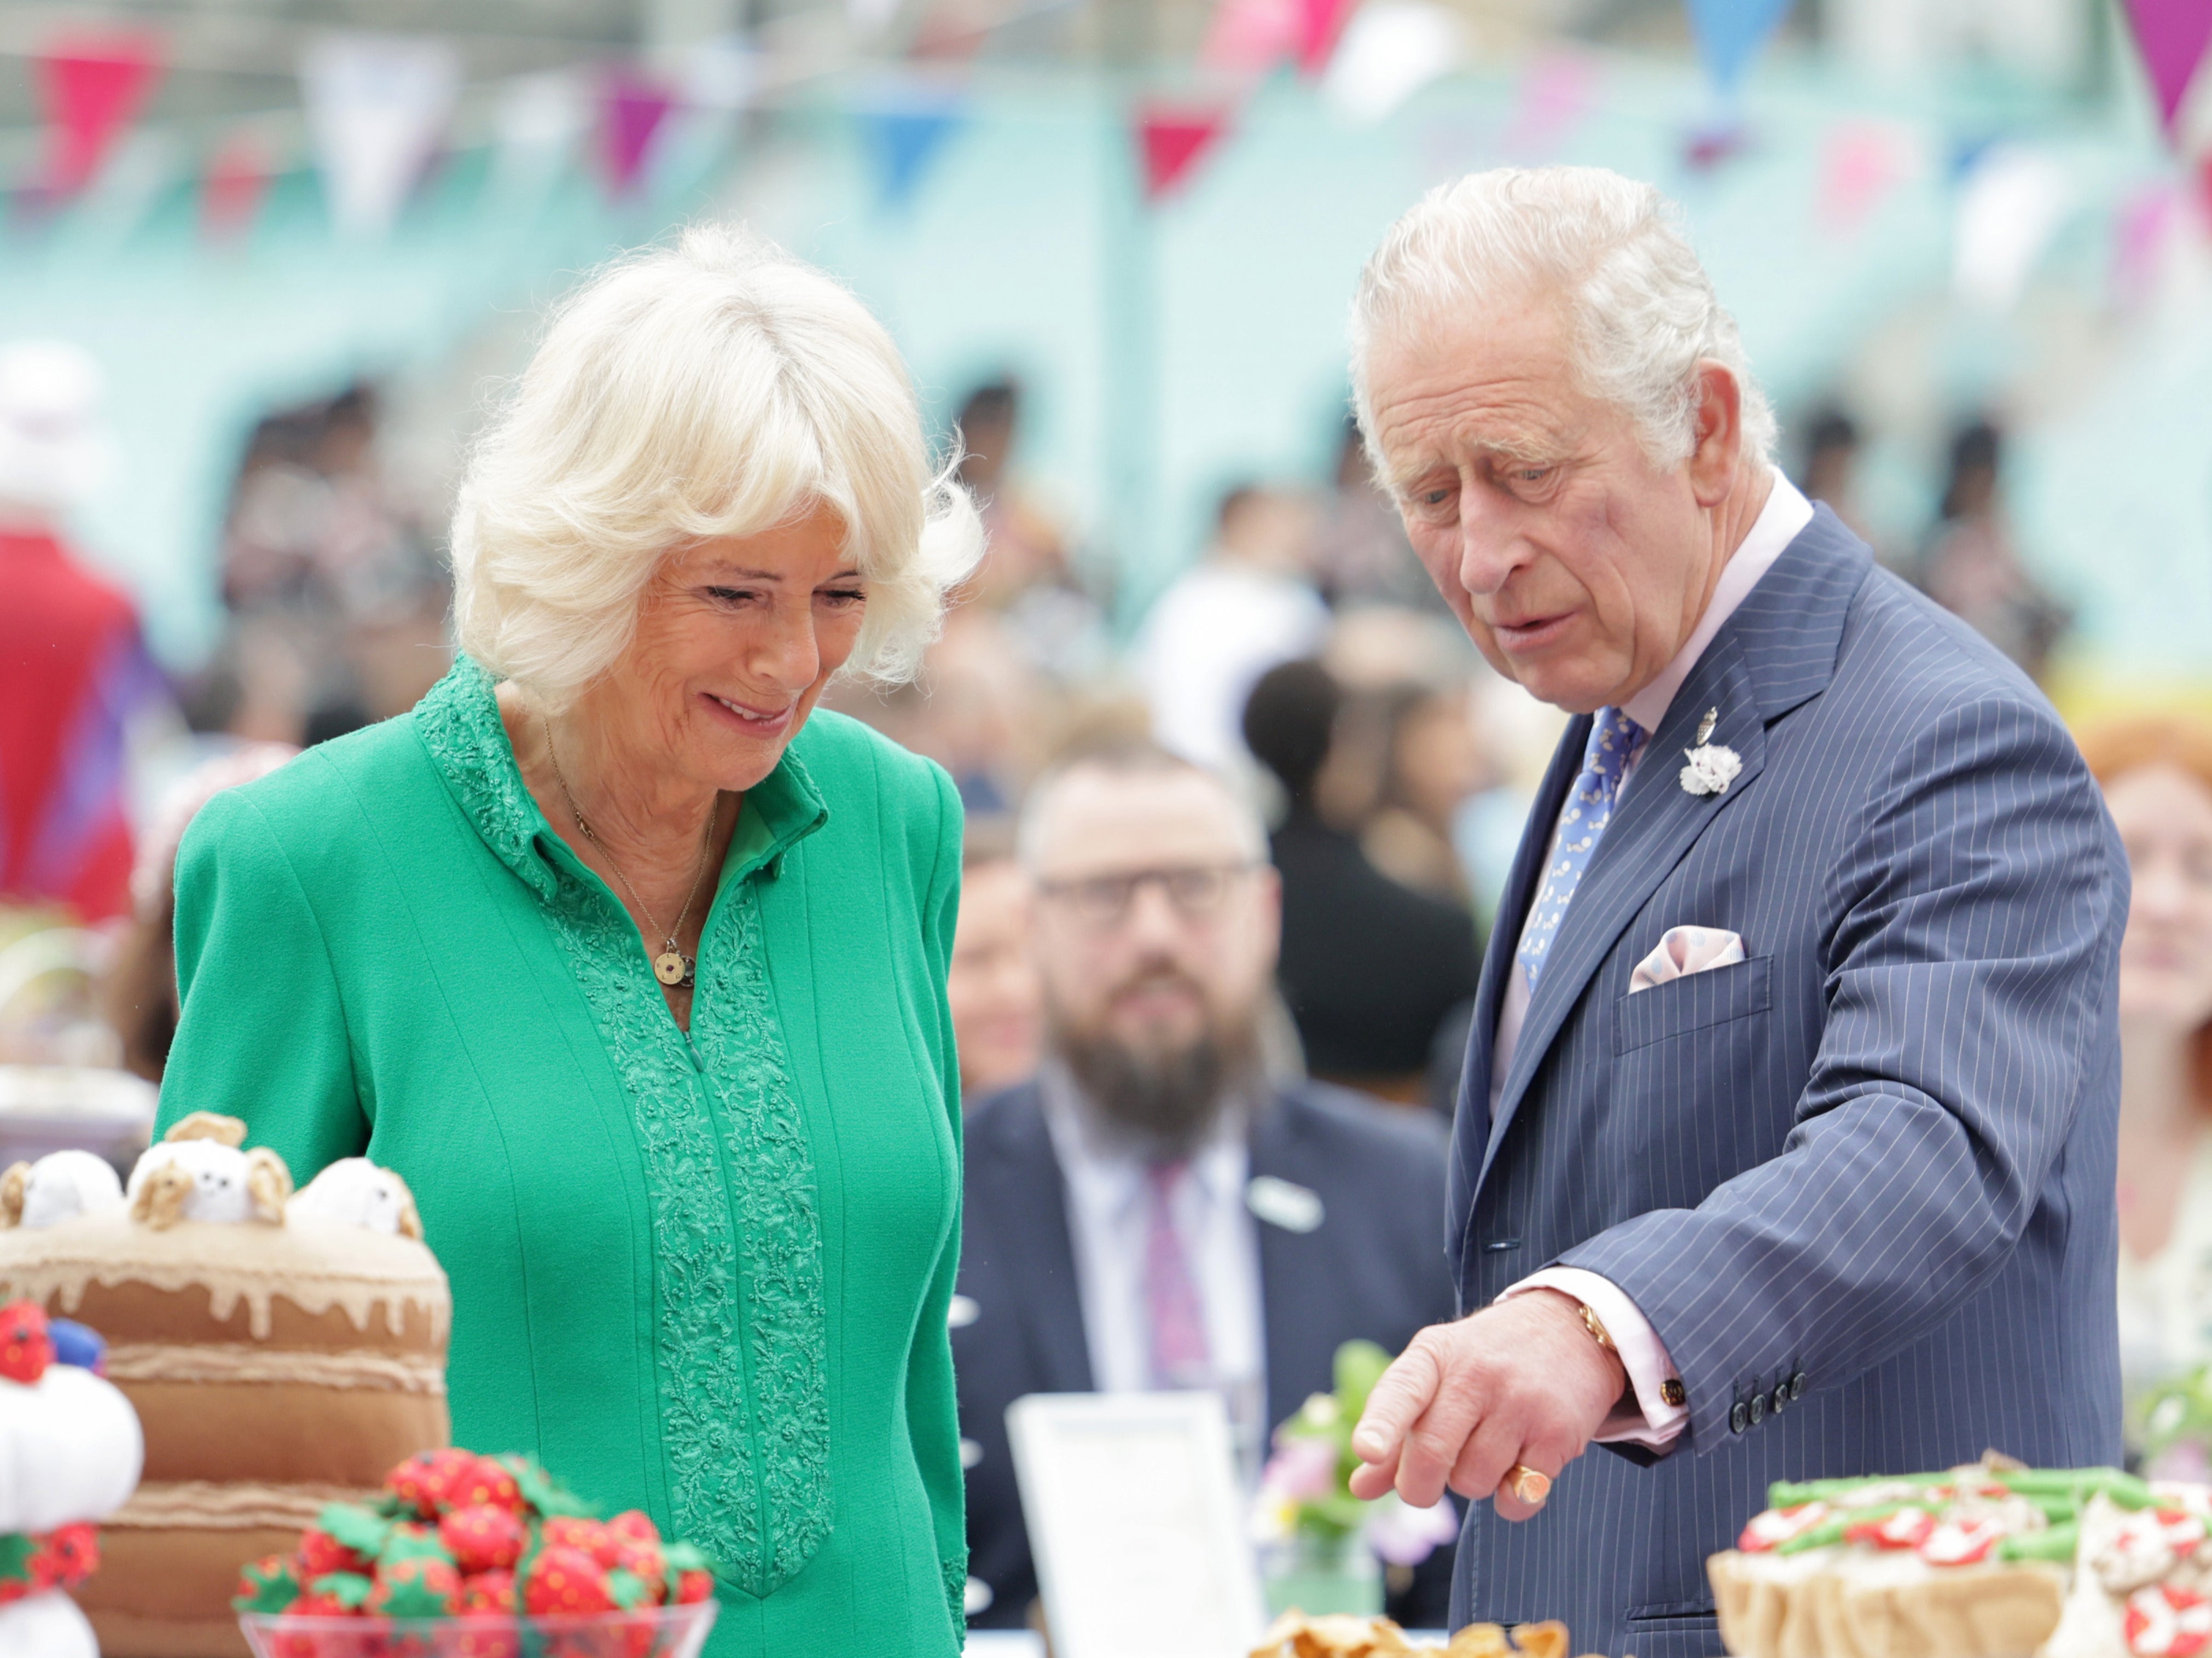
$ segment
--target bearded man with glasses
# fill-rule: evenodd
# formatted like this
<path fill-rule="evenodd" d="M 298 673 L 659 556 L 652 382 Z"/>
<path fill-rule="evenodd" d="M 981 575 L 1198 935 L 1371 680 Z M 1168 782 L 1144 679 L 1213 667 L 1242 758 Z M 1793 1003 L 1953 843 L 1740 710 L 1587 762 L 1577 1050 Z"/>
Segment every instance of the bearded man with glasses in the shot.
<path fill-rule="evenodd" d="M 1036 896 L 1033 945 L 1044 995 L 1046 1056 L 1037 1078 L 977 1102 L 966 1120 L 963 1259 L 952 1312 L 972 1575 L 992 1596 L 972 1627 L 1021 1627 L 1037 1591 L 1003 1421 L 1007 1405 L 1028 1393 L 1208 1388 L 1224 1395 L 1249 1474 L 1255 1473 L 1271 1429 L 1330 1382 L 1336 1346 L 1361 1337 L 1398 1352 L 1424 1323 L 1449 1314 L 1452 1285 L 1437 1242 L 1444 1212 L 1444 1142 L 1434 1119 L 1317 1084 L 1270 1076 L 1268 1029 L 1290 1030 L 1273 994 L 1281 900 L 1263 826 L 1247 805 L 1212 774 L 1147 744 L 1076 757 L 1039 780 L 1024 811 L 1018 852 Z M 1395 1584 L 1389 1610 L 1404 1623 L 1437 1625 L 1447 1612 L 1448 1548 Z"/>

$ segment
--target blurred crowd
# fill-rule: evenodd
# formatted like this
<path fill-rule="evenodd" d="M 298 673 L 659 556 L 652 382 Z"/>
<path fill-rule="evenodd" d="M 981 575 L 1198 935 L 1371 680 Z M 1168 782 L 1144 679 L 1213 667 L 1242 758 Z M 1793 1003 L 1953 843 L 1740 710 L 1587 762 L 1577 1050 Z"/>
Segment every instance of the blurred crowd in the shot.
<path fill-rule="evenodd" d="M 957 410 L 964 480 L 983 505 L 992 540 L 915 683 L 893 693 L 847 689 L 831 704 L 944 765 L 969 812 L 965 889 L 950 980 L 964 1091 L 974 1107 L 1063 1070 L 1138 1123 L 1203 1125 L 1237 1089 L 1334 1085 L 1386 1103 L 1431 1133 L 1451 1111 L 1484 944 L 1534 788 L 1564 722 L 1482 661 L 1418 564 L 1348 423 L 1322 480 L 1251 479 L 1224 492 L 1204 553 L 1138 613 L 1021 465 L 1022 390 L 1007 378 L 977 386 Z M 157 1081 L 175 1016 L 167 877 L 185 820 L 204 799 L 313 744 L 408 709 L 451 662 L 440 531 L 386 478 L 374 386 L 268 415 L 246 440 L 220 536 L 224 636 L 204 666 L 168 677 L 148 657 L 131 599 L 71 544 L 71 513 L 103 487 L 97 370 L 67 347 L 17 346 L 0 360 L 0 1063 L 121 1065 Z M 2139 1447 L 2171 1462 L 2212 1445 L 2212 1390 L 2185 1391 L 2212 1351 L 2212 725 L 2161 715 L 2080 733 L 2128 847 L 2136 887 L 2120 989 L 2127 1065 L 2120 1145 L 2121 1312 Z M 1881 558 L 2041 678 L 2063 646 L 2070 612 L 2024 562 L 2007 522 L 2003 435 L 1978 418 L 1955 434 L 1939 510 L 1909 546 L 1875 538 Z M 1167 802 L 1111 847 L 1089 837 L 1079 878 L 1048 867 L 1071 832 L 1037 829 L 1035 787 L 1102 755 L 1092 792 Z M 1807 490 L 1863 531 L 1856 423 L 1832 408 L 1806 418 L 1793 465 Z M 1184 993 L 1197 1013 L 1173 1042 L 1121 1044 L 1099 1011 L 1121 993 Z M 1212 780 L 1227 805 L 1204 857 L 1176 852 L 1174 768 Z M 89 942 L 69 957 L 78 975 L 8 970 L 11 944 L 60 930 Z M 1097 981 L 1111 940 L 1125 983 Z"/>

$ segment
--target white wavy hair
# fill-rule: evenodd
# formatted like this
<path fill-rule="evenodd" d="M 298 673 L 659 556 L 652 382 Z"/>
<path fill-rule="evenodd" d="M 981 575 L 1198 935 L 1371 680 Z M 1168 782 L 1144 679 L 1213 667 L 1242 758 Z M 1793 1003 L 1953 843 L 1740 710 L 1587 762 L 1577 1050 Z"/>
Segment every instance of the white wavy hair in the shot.
<path fill-rule="evenodd" d="M 1376 343 L 1430 326 L 1444 314 L 1531 295 L 1556 295 L 1565 307 L 1574 369 L 1584 390 L 1632 417 L 1650 463 L 1663 469 L 1686 459 L 1694 445 L 1698 364 L 1710 360 L 1730 370 L 1741 389 L 1741 422 L 1746 452 L 1770 459 L 1778 431 L 1771 407 L 1753 377 L 1734 319 L 1723 306 L 1668 201 L 1654 187 L 1601 168 L 1557 167 L 1486 170 L 1433 190 L 1393 226 L 1363 270 L 1352 317 L 1352 365 L 1356 411 L 1371 451 L 1376 440 L 1366 369 Z"/>
<path fill-rule="evenodd" d="M 674 246 L 635 253 L 599 272 L 556 307 L 532 361 L 475 446 L 458 500 L 451 537 L 459 643 L 486 668 L 558 709 L 614 663 L 632 636 L 643 591 L 664 556 L 704 539 L 759 534 L 825 504 L 842 520 L 846 547 L 868 584 L 865 620 L 846 671 L 893 682 L 911 677 L 940 623 L 945 592 L 971 570 L 982 551 L 982 525 L 948 463 L 933 467 L 908 374 L 887 331 L 854 295 L 832 278 L 735 226 L 696 225 Z"/>

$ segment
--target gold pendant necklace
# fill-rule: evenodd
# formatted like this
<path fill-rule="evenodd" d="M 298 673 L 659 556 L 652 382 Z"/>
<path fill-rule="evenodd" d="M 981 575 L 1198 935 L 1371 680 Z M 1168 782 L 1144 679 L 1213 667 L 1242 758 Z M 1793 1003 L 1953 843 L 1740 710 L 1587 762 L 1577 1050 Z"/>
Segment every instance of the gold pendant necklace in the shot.
<path fill-rule="evenodd" d="M 678 948 L 678 934 L 696 899 L 710 857 L 715 812 L 710 811 L 706 839 L 693 883 L 672 927 L 665 931 L 663 950 L 653 958 L 653 969 L 658 981 L 667 987 L 690 989 L 696 986 L 696 959 Z M 548 720 L 541 714 L 541 723 L 556 778 L 576 826 L 607 861 L 653 932 L 663 932 L 614 857 L 592 830 L 580 811 L 559 764 Z"/>

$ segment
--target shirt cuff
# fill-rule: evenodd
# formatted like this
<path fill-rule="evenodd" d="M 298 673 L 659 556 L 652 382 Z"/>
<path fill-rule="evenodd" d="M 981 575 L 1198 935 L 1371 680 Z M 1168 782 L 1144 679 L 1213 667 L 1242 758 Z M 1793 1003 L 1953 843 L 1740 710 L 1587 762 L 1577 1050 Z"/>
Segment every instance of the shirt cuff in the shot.
<path fill-rule="evenodd" d="M 1670 1380 L 1680 1387 L 1680 1376 L 1662 1341 L 1628 1295 L 1609 1280 L 1588 1270 L 1561 1266 L 1544 1269 L 1508 1287 L 1497 1299 L 1501 1302 L 1530 1291 L 1553 1289 L 1589 1307 L 1604 1325 L 1627 1374 L 1637 1405 L 1618 1406 L 1593 1436 L 1595 1442 L 1636 1443 L 1657 1451 L 1669 1448 L 1684 1430 L 1689 1418 L 1687 1405 L 1668 1403 L 1663 1388 Z"/>

